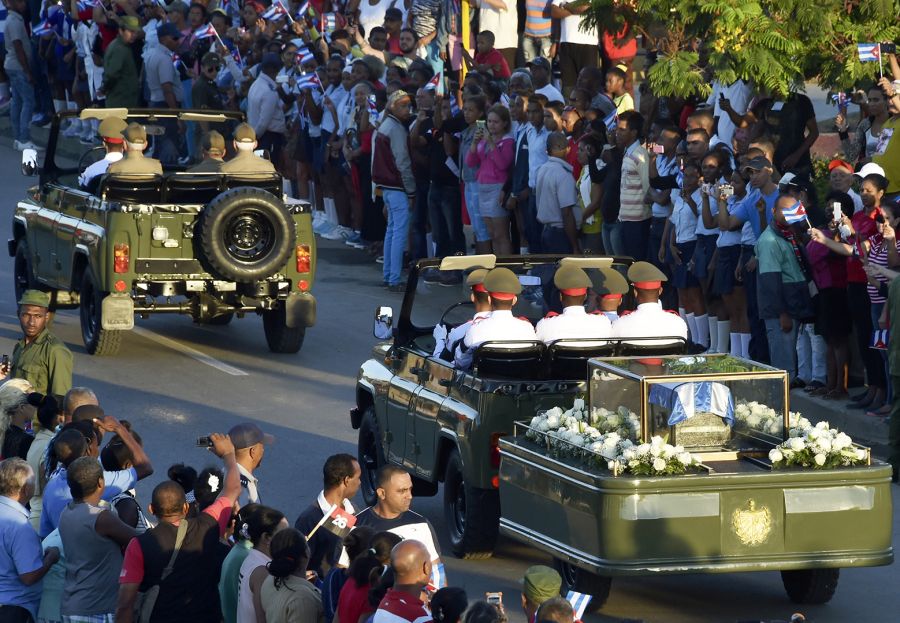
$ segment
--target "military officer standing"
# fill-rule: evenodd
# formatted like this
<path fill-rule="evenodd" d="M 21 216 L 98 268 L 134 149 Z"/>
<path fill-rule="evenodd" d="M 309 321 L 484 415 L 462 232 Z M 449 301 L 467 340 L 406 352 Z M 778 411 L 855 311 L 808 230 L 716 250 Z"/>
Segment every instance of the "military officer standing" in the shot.
<path fill-rule="evenodd" d="M 163 175 L 163 170 L 160 161 L 153 158 L 145 157 L 143 152 L 148 147 L 146 129 L 140 124 L 132 122 L 121 132 L 124 138 L 126 150 L 124 158 L 111 164 L 108 169 L 108 174 L 152 174 Z"/>
<path fill-rule="evenodd" d="M 465 336 L 468 330 L 474 322 L 489 316 L 491 312 L 491 307 L 489 295 L 483 284 L 484 279 L 488 272 L 488 269 L 476 269 L 469 274 L 466 280 L 466 286 L 472 289 L 470 298 L 475 308 L 475 313 L 472 319 L 454 328 L 448 333 L 444 325 L 437 325 L 434 330 L 434 336 L 437 342 L 432 356 L 448 359 L 452 358 L 455 349 L 458 344 Z"/>
<path fill-rule="evenodd" d="M 618 338 L 641 337 L 680 337 L 687 340 L 687 324 L 675 313 L 665 311 L 659 301 L 662 291 L 662 283 L 667 281 L 665 274 L 655 266 L 647 262 L 639 261 L 630 266 L 627 275 L 635 293 L 638 308 L 633 312 L 622 315 L 612 326 L 612 336 Z M 665 345 L 673 343 L 667 340 L 651 340 L 635 343 L 641 345 Z"/>
<path fill-rule="evenodd" d="M 584 306 L 589 288 L 593 285 L 586 272 L 579 267 L 571 265 L 561 265 L 554 275 L 554 286 L 558 290 L 563 307 L 561 315 L 552 311 L 536 325 L 536 338 L 548 344 L 561 339 L 598 338 L 610 337 L 611 324 L 606 316 L 587 313 Z"/>
<path fill-rule="evenodd" d="M 123 119 L 115 117 L 108 117 L 99 124 L 99 133 L 106 152 L 104 158 L 88 166 L 79 178 L 79 185 L 90 191 L 94 190 L 93 186 L 95 181 L 106 172 L 112 163 L 120 161 L 124 155 L 124 141 L 123 132 L 128 126 Z"/>
<path fill-rule="evenodd" d="M 224 138 L 218 131 L 212 130 L 204 135 L 202 142 L 202 148 L 204 159 L 199 163 L 186 171 L 190 173 L 216 173 L 220 171 L 224 162 L 223 158 L 225 153 L 225 142 Z"/>
<path fill-rule="evenodd" d="M 596 277 L 593 282 L 593 293 L 597 297 L 594 314 L 602 313 L 612 323 L 619 319 L 619 309 L 622 304 L 623 297 L 629 290 L 628 283 L 618 270 L 610 267 L 599 269 Z"/>
<path fill-rule="evenodd" d="M 272 174 L 276 172 L 274 165 L 269 161 L 254 154 L 257 144 L 256 133 L 248 123 L 241 123 L 234 131 L 234 146 L 237 152 L 233 158 L 222 165 L 220 172 L 239 175 L 246 174 L 259 174 L 263 173 Z"/>
<path fill-rule="evenodd" d="M 10 363 L 0 371 L 0 380 L 8 377 L 25 379 L 31 383 L 35 392 L 54 395 L 59 404 L 63 404 L 63 398 L 72 386 L 72 354 L 64 344 L 48 330 L 50 295 L 36 290 L 25 291 L 18 303 L 19 307 L 18 314 L 24 337 L 16 343 Z"/>
<path fill-rule="evenodd" d="M 521 285 L 515 274 L 507 268 L 500 267 L 489 271 L 484 279 L 483 285 L 488 292 L 492 310 L 489 316 L 473 322 L 467 331 L 462 343 L 455 350 L 455 365 L 460 368 L 470 367 L 475 348 L 485 342 L 492 341 L 535 341 L 534 330 L 530 322 L 512 315 L 512 309 L 517 300 L 517 296 L 521 291 Z"/>

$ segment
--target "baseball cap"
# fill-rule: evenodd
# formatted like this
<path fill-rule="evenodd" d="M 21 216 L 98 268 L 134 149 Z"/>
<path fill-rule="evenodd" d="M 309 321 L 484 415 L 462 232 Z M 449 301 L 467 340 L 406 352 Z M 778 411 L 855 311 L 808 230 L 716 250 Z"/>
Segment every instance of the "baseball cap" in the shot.
<path fill-rule="evenodd" d="M 829 162 L 828 168 L 829 172 L 833 171 L 835 169 L 840 168 L 844 168 L 853 173 L 853 166 L 849 163 L 843 160 L 839 159 L 834 159 Z"/>
<path fill-rule="evenodd" d="M 772 168 L 773 166 L 769 159 L 764 156 L 756 156 L 745 163 L 742 168 L 744 169 L 748 168 L 756 170 L 760 170 L 764 168 Z"/>
<path fill-rule="evenodd" d="M 873 174 L 877 174 L 883 176 L 881 177 L 886 177 L 884 169 L 879 165 L 873 162 L 869 162 L 862 166 L 862 168 L 854 174 L 861 179 Z"/>
<path fill-rule="evenodd" d="M 34 289 L 25 291 L 19 300 L 17 305 L 30 305 L 49 309 L 50 305 L 50 297 L 49 293 L 44 292 Z"/>
<path fill-rule="evenodd" d="M 134 16 L 125 15 L 119 18 L 119 26 L 124 29 L 134 32 L 138 32 L 142 31 L 140 22 L 138 18 Z"/>
<path fill-rule="evenodd" d="M 223 61 L 221 56 L 217 53 L 213 52 L 208 52 L 202 57 L 201 64 L 204 67 L 214 67 L 221 66 Z"/>
<path fill-rule="evenodd" d="M 85 421 L 92 421 L 95 419 L 103 419 L 105 416 L 105 412 L 100 406 L 92 404 L 84 404 L 75 409 L 75 410 L 72 414 L 72 422 Z"/>
<path fill-rule="evenodd" d="M 532 66 L 538 66 L 543 68 L 550 72 L 551 68 L 551 65 L 548 59 L 541 57 L 536 57 L 526 64 Z"/>
<path fill-rule="evenodd" d="M 539 605 L 552 598 L 560 596 L 560 592 L 562 583 L 561 577 L 557 571 L 545 565 L 535 565 L 527 569 L 522 580 L 524 596 L 533 604 Z"/>
<path fill-rule="evenodd" d="M 180 39 L 182 35 L 175 25 L 171 23 L 165 23 L 157 28 L 157 37 L 161 38 L 165 36 L 169 36 L 175 39 Z"/>
<path fill-rule="evenodd" d="M 267 445 L 274 443 L 275 439 L 273 435 L 264 433 L 255 423 L 240 423 L 232 428 L 227 432 L 236 450 L 237 449 L 243 449 L 251 447 L 259 443 Z"/>

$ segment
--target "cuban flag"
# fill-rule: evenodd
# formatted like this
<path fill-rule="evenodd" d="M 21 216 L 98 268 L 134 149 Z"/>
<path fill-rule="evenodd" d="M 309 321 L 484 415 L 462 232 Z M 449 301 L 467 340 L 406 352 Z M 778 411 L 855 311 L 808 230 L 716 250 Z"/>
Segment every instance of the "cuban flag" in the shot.
<path fill-rule="evenodd" d="M 581 621 L 591 599 L 591 595 L 579 593 L 574 591 L 569 591 L 566 596 L 566 600 L 572 605 L 574 612 L 574 617 L 576 621 Z"/>
<path fill-rule="evenodd" d="M 310 9 L 310 4 L 308 1 L 304 1 L 300 6 L 295 16 L 299 19 L 305 19 L 306 16 Z"/>
<path fill-rule="evenodd" d="M 367 106 L 368 112 L 371 116 L 377 117 L 379 113 L 378 112 L 376 104 L 376 96 L 373 94 L 368 96 L 367 102 Z"/>
<path fill-rule="evenodd" d="M 239 51 L 236 45 L 229 51 L 232 57 L 240 68 L 243 69 L 244 67 L 244 63 Z"/>
<path fill-rule="evenodd" d="M 328 33 L 332 32 L 336 29 L 337 25 L 337 20 L 335 12 L 330 12 L 322 15 L 321 26 L 322 31 Z"/>
<path fill-rule="evenodd" d="M 787 209 L 783 210 L 783 214 L 787 223 L 790 224 L 795 224 L 803 221 L 807 219 L 807 213 L 802 203 L 798 199 L 792 206 Z"/>
<path fill-rule="evenodd" d="M 450 107 L 451 115 L 456 116 L 460 111 L 457 100 L 455 96 L 450 96 Z"/>
<path fill-rule="evenodd" d="M 889 329 L 882 329 L 880 330 L 875 330 L 873 333 L 871 348 L 879 350 L 887 350 L 889 343 Z"/>
<path fill-rule="evenodd" d="M 440 71 L 432 77 L 424 87 L 427 90 L 435 90 L 436 95 L 443 95 L 443 71 Z"/>
<path fill-rule="evenodd" d="M 849 96 L 844 92 L 840 92 L 832 95 L 832 101 L 838 108 L 842 112 L 846 113 L 850 102 Z"/>
<path fill-rule="evenodd" d="M 881 57 L 880 44 L 878 43 L 857 43 L 857 49 L 860 62 L 866 62 L 879 61 Z"/>
<path fill-rule="evenodd" d="M 217 38 L 218 34 L 212 24 L 207 24 L 193 32 L 193 37 L 198 40 L 209 38 Z"/>
<path fill-rule="evenodd" d="M 617 111 L 614 111 L 604 119 L 605 126 L 609 132 L 613 132 L 616 128 L 618 121 Z"/>
<path fill-rule="evenodd" d="M 269 21 L 273 21 L 284 17 L 287 13 L 283 6 L 280 2 L 275 2 L 262 14 L 262 18 Z"/>
<path fill-rule="evenodd" d="M 183 64 L 179 56 L 180 55 L 174 54 L 172 58 L 174 67 L 177 69 L 183 67 Z"/>
<path fill-rule="evenodd" d="M 314 55 L 307 47 L 302 47 L 297 50 L 295 57 L 295 63 L 300 65 L 315 59 Z"/>
<path fill-rule="evenodd" d="M 34 26 L 32 31 L 32 35 L 40 37 L 49 34 L 55 34 L 54 25 L 47 19 L 43 19 L 38 25 Z"/>
<path fill-rule="evenodd" d="M 301 90 L 317 88 L 321 89 L 321 83 L 316 73 L 312 71 L 312 73 L 301 75 L 297 83 L 297 88 Z"/>

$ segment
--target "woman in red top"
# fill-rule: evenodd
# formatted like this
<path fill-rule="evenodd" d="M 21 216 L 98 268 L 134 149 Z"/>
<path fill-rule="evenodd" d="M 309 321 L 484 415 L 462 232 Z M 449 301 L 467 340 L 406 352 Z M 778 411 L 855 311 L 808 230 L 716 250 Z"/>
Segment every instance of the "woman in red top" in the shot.
<path fill-rule="evenodd" d="M 361 526 L 352 531 L 345 539 L 345 545 L 349 539 L 361 537 L 368 542 L 368 548 L 360 550 L 360 554 L 353 559 L 348 570 L 348 577 L 341 590 L 334 618 L 332 623 L 359 623 L 366 620 L 375 609 L 369 599 L 369 591 L 374 582 L 378 580 L 389 563 L 391 550 L 402 538 L 390 532 L 381 532 L 373 535 L 373 531 L 365 526 Z"/>

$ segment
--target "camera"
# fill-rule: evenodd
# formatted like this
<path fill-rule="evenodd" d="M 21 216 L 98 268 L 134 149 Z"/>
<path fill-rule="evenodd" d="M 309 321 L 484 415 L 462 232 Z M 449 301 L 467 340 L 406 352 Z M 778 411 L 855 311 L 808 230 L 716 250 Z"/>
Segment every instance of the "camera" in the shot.
<path fill-rule="evenodd" d="M 199 436 L 196 441 L 196 446 L 201 447 L 208 448 L 213 446 L 212 440 L 211 440 L 210 436 Z"/>
<path fill-rule="evenodd" d="M 719 187 L 720 196 L 724 198 L 732 197 L 734 194 L 734 187 L 730 184 L 724 184 Z"/>
<path fill-rule="evenodd" d="M 489 604 L 496 605 L 502 605 L 502 592 L 485 592 L 485 599 Z"/>

